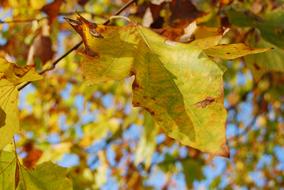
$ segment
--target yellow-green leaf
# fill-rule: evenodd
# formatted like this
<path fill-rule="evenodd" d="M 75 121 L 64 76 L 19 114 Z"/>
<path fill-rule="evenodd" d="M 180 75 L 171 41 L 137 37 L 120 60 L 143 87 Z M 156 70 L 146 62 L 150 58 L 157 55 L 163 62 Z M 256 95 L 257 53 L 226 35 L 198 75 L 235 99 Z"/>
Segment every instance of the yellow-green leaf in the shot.
<path fill-rule="evenodd" d="M 138 29 L 141 39 L 135 60 L 135 64 L 132 71 L 135 75 L 135 79 L 133 83 L 133 105 L 141 107 L 148 111 L 159 125 L 165 130 L 168 135 L 182 143 L 206 152 L 222 155 L 228 155 L 225 137 L 225 128 L 226 112 L 223 105 L 223 71 L 205 55 L 200 47 L 194 43 L 190 44 L 184 44 L 168 41 L 146 28 L 139 27 Z"/>
<path fill-rule="evenodd" d="M 5 119 L 4 124 L 0 129 L 0 150 L 7 144 L 11 142 L 13 136 L 19 129 L 18 106 L 17 108 L 18 102 L 18 91 L 15 85 L 11 82 L 5 79 L 1 79 L 0 82 L 0 107 L 5 113 Z M 3 118 L 0 119 L 3 120 Z M 1 117 L 3 116 L 2 114 Z"/>
<path fill-rule="evenodd" d="M 101 26 L 99 31 L 103 32 L 103 36 L 99 38 L 93 36 L 94 31 L 93 31 L 88 27 L 90 23 L 86 23 L 83 17 L 78 17 L 79 21 L 81 22 L 81 26 L 77 26 L 72 25 L 77 31 L 81 31 L 79 27 L 83 28 L 85 32 L 80 32 L 80 34 L 84 40 L 85 44 L 85 49 L 84 54 L 86 55 L 84 60 L 81 65 L 84 76 L 89 84 L 101 83 L 110 80 L 119 80 L 123 79 L 129 75 L 134 58 L 133 48 L 137 40 L 135 34 L 135 27 L 126 27 L 119 30 L 115 27 L 109 27 Z"/>
<path fill-rule="evenodd" d="M 66 190 L 71 190 L 72 188 L 72 182 L 66 177 L 67 171 L 68 170 L 64 168 L 56 165 L 50 162 L 46 162 L 44 163 L 39 165 L 33 170 L 28 170 L 21 166 L 20 171 L 20 179 L 19 184 L 17 188 L 17 190 Z"/>
<path fill-rule="evenodd" d="M 253 75 L 256 80 L 260 79 L 262 75 L 268 72 L 284 72 L 284 50 L 266 41 L 259 36 L 260 35 L 256 33 L 248 36 L 247 41 L 248 39 L 248 43 L 255 47 L 262 48 L 272 47 L 273 48 L 271 51 L 260 54 L 246 56 L 245 58 L 245 62 L 247 65 L 252 71 Z"/>
<path fill-rule="evenodd" d="M 15 153 L 3 151 L 1 151 L 0 154 L 0 189 L 3 190 L 13 190 L 15 187 L 15 180 L 16 166 L 16 162 Z"/>
<path fill-rule="evenodd" d="M 7 62 L 3 59 L 0 58 L 0 117 L 1 115 L 0 122 L 0 150 L 4 148 L 5 145 L 11 142 L 13 135 L 19 131 L 18 105 L 18 92 L 17 85 L 23 82 L 38 80 L 42 78 L 39 74 L 37 74 L 33 68 L 25 68 L 18 67 L 12 64 Z"/>
<path fill-rule="evenodd" d="M 21 190 L 72 190 L 72 182 L 66 177 L 67 173 L 67 169 L 56 165 L 50 162 L 46 162 L 39 165 L 35 168 L 31 170 L 27 169 L 18 162 L 14 152 L 0 151 L 0 190 L 12 190 L 14 189 Z"/>
<path fill-rule="evenodd" d="M 217 57 L 223 59 L 229 59 L 227 60 L 239 58 L 247 55 L 261 53 L 268 51 L 271 48 L 258 48 L 254 49 L 249 47 L 244 44 L 240 43 L 236 43 L 238 44 L 230 44 L 218 45 L 204 50 L 206 54 L 213 57 Z"/>
<path fill-rule="evenodd" d="M 262 16 L 256 15 L 249 10 L 248 9 L 233 7 L 231 8 L 226 10 L 226 13 L 231 24 L 236 25 L 242 27 L 254 27 L 258 29 L 261 33 L 262 37 L 268 42 L 271 43 L 280 48 L 284 48 L 284 11 L 281 9 L 276 9 L 272 11 L 268 11 L 263 14 Z"/>
<path fill-rule="evenodd" d="M 0 57 L 0 80 L 3 78 L 7 79 L 15 85 L 19 85 L 21 83 L 30 81 L 34 81 L 42 79 L 43 77 L 37 73 L 33 67 L 29 66 L 21 67 L 14 64 L 8 62 L 4 59 Z"/>
<path fill-rule="evenodd" d="M 228 149 L 226 145 L 225 133 L 226 111 L 223 105 L 223 71 L 203 53 L 203 49 L 214 46 L 219 37 L 215 37 L 209 44 L 205 39 L 196 43 L 185 44 L 169 41 L 148 29 L 139 26 L 115 27 L 98 26 L 96 29 L 100 37 L 92 36 L 93 32 L 88 28 L 91 24 L 80 18 L 73 27 L 80 33 L 85 43 L 86 48 L 85 53 L 85 58 L 82 62 L 83 68 L 88 64 L 88 69 L 83 69 L 83 74 L 91 83 L 102 82 L 108 80 L 117 80 L 122 79 L 128 76 L 134 75 L 135 79 L 132 86 L 133 92 L 133 105 L 141 107 L 150 113 L 159 126 L 164 129 L 167 135 L 186 145 L 196 148 L 202 151 L 208 152 L 219 155 L 228 156 Z M 121 45 L 117 45 L 109 42 L 115 42 Z"/>

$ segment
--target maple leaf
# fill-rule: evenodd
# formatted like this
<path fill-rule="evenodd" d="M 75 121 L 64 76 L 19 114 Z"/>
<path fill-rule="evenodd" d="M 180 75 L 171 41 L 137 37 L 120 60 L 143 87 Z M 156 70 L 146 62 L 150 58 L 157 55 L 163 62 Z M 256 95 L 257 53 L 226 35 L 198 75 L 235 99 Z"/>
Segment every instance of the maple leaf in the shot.
<path fill-rule="evenodd" d="M 216 45 L 220 38 L 220 36 L 211 37 L 203 39 L 197 40 L 189 44 L 185 44 L 169 41 L 148 29 L 134 24 L 129 26 L 121 27 L 94 25 L 83 18 L 79 16 L 78 20 L 74 20 L 70 23 L 81 36 L 85 44 L 84 61 L 82 62 L 83 74 L 90 85 L 110 80 L 119 80 L 134 75 L 135 77 L 132 87 L 133 93 L 132 105 L 140 107 L 149 112 L 157 123 L 162 127 L 169 136 L 186 145 L 193 147 L 202 151 L 224 156 L 228 156 L 229 154 L 225 136 L 226 111 L 223 105 L 223 70 L 202 51 Z M 102 36 L 99 38 L 92 35 L 94 30 Z M 244 56 L 241 54 L 235 57 Z"/>

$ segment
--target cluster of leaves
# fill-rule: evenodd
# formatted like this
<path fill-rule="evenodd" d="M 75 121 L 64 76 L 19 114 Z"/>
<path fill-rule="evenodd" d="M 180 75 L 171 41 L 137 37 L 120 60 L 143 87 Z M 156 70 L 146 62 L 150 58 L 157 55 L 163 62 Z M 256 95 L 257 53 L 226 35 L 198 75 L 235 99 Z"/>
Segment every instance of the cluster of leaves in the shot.
<path fill-rule="evenodd" d="M 71 181 L 66 178 L 66 170 L 47 161 L 51 160 L 67 166 L 66 159 L 76 162 L 67 175 L 72 179 L 74 189 L 107 188 L 116 188 L 111 181 L 115 180 L 120 188 L 139 189 L 152 186 L 163 188 L 175 187 L 175 175 L 183 174 L 188 188 L 191 188 L 196 180 L 202 180 L 206 175 L 206 164 L 213 158 L 199 151 L 206 152 L 216 155 L 228 156 L 231 151 L 231 159 L 224 161 L 225 169 L 209 182 L 212 188 L 228 186 L 236 187 L 243 186 L 251 187 L 259 185 L 250 177 L 259 170 L 265 180 L 261 187 L 279 187 L 284 183 L 284 179 L 280 177 L 283 170 L 279 164 L 283 132 L 283 61 L 284 11 L 280 1 L 195 1 L 174 0 L 170 1 L 131 1 L 123 8 L 127 17 L 110 17 L 111 21 L 105 19 L 124 2 L 117 4 L 106 1 L 85 0 L 71 1 L 55 0 L 49 4 L 45 0 L 35 1 L 21 1 L 5 0 L 0 2 L 2 13 L 12 20 L 0 20 L 3 31 L 1 35 L 0 60 L 0 178 L 2 189 L 72 189 Z M 79 35 L 72 31 L 61 16 L 75 15 L 75 11 L 85 17 L 78 15 L 76 20 L 66 19 Z M 157 172 L 161 170 L 164 176 L 162 181 L 150 182 Z M 54 55 L 76 45 L 61 58 L 54 60 Z M 85 44 L 78 54 L 68 54 L 81 45 L 79 34 Z M 228 131 L 236 130 L 235 134 L 230 133 L 226 143 L 225 125 Z M 22 92 L 20 98 L 20 113 L 18 109 L 18 89 Z M 97 24 L 88 21 L 84 17 L 95 20 Z M 44 75 L 43 80 L 41 75 L 51 70 L 50 74 Z M 136 5 L 124 10 L 135 2 Z M 142 130 L 142 135 L 134 135 Z M 228 171 L 234 173 L 229 178 Z M 224 96 L 228 114 L 224 105 Z"/>

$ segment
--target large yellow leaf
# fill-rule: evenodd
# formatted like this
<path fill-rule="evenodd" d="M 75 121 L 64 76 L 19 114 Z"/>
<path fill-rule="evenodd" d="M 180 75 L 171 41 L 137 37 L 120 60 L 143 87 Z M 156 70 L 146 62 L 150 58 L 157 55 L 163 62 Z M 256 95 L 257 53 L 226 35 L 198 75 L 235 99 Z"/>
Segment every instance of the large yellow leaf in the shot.
<path fill-rule="evenodd" d="M 225 156 L 229 153 L 226 146 L 225 133 L 225 129 L 226 111 L 223 105 L 223 83 L 222 79 L 223 71 L 203 53 L 201 48 L 196 43 L 188 44 L 184 44 L 168 41 L 146 28 L 139 27 L 138 29 L 141 38 L 133 69 L 135 77 L 133 84 L 133 105 L 142 107 L 150 113 L 158 124 L 164 129 L 169 136 L 185 144 L 203 151 Z"/>
<path fill-rule="evenodd" d="M 249 54 L 266 51 L 266 49 L 251 50 L 242 44 L 226 45 L 226 49 L 221 46 L 217 46 L 221 36 L 215 36 L 196 40 L 188 44 L 184 44 L 171 41 L 165 39 L 148 29 L 134 24 L 124 27 L 114 27 L 97 25 L 89 22 L 80 16 L 77 20 L 66 19 L 81 36 L 84 42 L 86 48 L 83 54 L 85 58 L 82 63 L 83 73 L 87 82 L 93 84 L 110 80 L 120 80 L 126 77 L 134 75 L 135 77 L 132 87 L 133 91 L 133 105 L 143 108 L 151 114 L 156 122 L 162 127 L 169 136 L 177 140 L 183 144 L 196 148 L 202 151 L 208 152 L 219 155 L 228 156 L 228 149 L 226 145 L 225 133 L 226 111 L 223 105 L 223 72 L 221 68 L 206 56 L 205 52 L 209 55 L 232 59 Z"/>
<path fill-rule="evenodd" d="M 223 105 L 223 80 L 222 82 L 223 71 L 203 53 L 203 49 L 214 46 L 220 37 L 214 37 L 209 40 L 205 39 L 188 44 L 184 44 L 170 41 L 168 41 L 150 30 L 139 26 L 116 27 L 98 26 L 98 27 L 80 18 L 76 21 L 72 20 L 71 24 L 82 37 L 85 43 L 85 59 L 82 61 L 83 73 L 86 79 L 90 83 L 102 82 L 108 80 L 119 80 L 129 76 L 134 75 L 135 79 L 132 86 L 133 92 L 133 105 L 138 106 L 143 108 L 151 114 L 156 122 L 162 127 L 169 136 L 184 144 L 198 149 L 202 151 L 208 152 L 219 155 L 228 156 L 228 149 L 226 145 L 225 133 L 226 111 Z M 99 33 L 96 38 L 93 33 Z"/>

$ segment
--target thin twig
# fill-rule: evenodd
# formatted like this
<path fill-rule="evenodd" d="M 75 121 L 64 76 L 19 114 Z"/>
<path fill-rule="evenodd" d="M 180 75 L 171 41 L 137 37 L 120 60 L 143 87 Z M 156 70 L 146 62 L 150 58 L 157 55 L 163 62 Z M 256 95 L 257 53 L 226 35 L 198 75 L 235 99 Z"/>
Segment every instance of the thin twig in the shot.
<path fill-rule="evenodd" d="M 3 21 L 5 20 L 0 20 L 0 24 L 5 24 L 20 23 L 29 23 L 35 21 L 39 22 L 40 21 L 49 18 L 47 17 L 42 17 L 40 18 L 36 19 L 38 18 L 26 19 L 19 19 L 11 20 Z"/>
<path fill-rule="evenodd" d="M 39 74 L 43 74 L 51 70 L 55 69 L 55 68 L 58 63 L 72 52 L 80 47 L 83 43 L 83 41 L 78 42 L 75 46 L 70 49 L 65 53 L 53 62 L 51 67 L 44 70 L 39 73 Z M 121 13 L 131 5 L 137 1 L 138 0 L 131 0 L 127 3 L 114 14 L 114 16 L 121 14 Z M 31 83 L 32 82 L 27 82 L 25 83 L 18 88 L 19 92 L 21 90 Z M 102 24 L 106 25 L 110 23 L 110 19 L 109 19 Z"/>
<path fill-rule="evenodd" d="M 6 24 L 23 23 L 29 23 L 35 21 L 40 22 L 41 20 L 48 19 L 48 16 L 43 16 L 45 17 L 37 18 L 22 19 L 8 20 L 1 20 L 0 18 L 0 25 L 2 24 Z M 57 17 L 64 16 L 69 16 L 82 13 L 90 14 L 92 16 L 99 16 L 97 15 L 96 14 L 84 11 L 78 11 L 76 12 L 62 12 L 58 13 Z"/>

